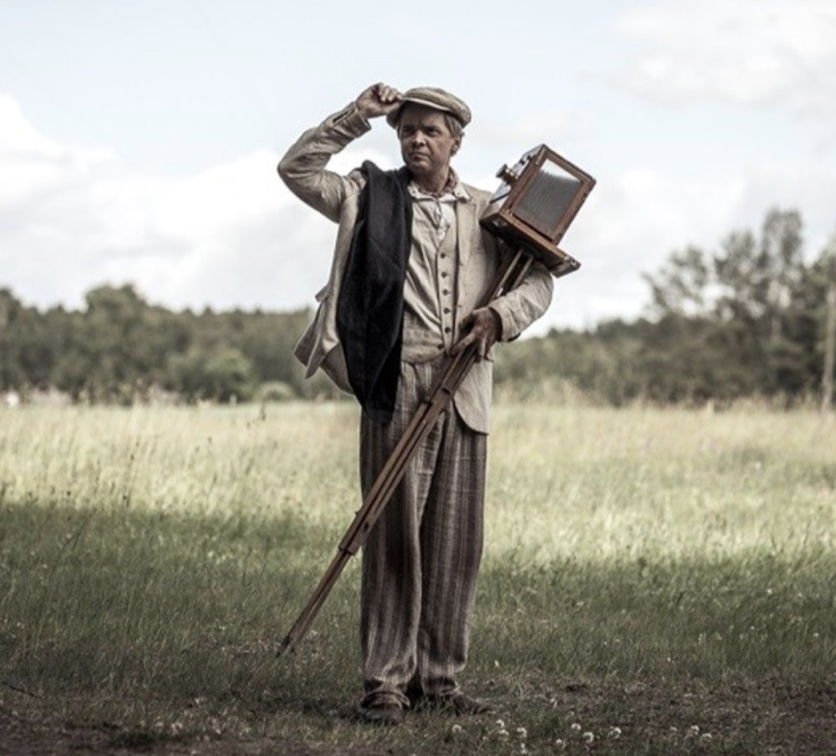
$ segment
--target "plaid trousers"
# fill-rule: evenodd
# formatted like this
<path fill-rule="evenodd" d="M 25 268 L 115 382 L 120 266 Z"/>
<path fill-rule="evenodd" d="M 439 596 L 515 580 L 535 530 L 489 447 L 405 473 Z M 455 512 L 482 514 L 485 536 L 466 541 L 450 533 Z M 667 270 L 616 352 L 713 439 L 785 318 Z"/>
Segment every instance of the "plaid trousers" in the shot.
<path fill-rule="evenodd" d="M 458 691 L 457 675 L 466 664 L 477 577 L 483 548 L 483 518 L 488 436 L 468 429 L 450 404 L 410 461 L 404 477 L 377 523 L 373 526 L 362 549 L 361 595 L 361 641 L 363 657 L 364 706 L 385 701 L 408 706 L 407 690 L 430 695 L 448 695 Z M 402 365 L 394 420 L 383 425 L 363 416 L 361 420 L 361 484 L 365 495 L 427 393 L 443 361 Z"/>

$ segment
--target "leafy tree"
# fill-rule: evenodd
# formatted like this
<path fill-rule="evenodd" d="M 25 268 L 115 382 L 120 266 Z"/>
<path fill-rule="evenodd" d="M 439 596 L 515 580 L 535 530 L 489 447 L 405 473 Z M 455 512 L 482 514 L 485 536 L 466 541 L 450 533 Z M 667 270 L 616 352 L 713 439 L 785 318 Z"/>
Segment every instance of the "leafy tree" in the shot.
<path fill-rule="evenodd" d="M 767 213 L 758 239 L 751 231 L 737 231 L 728 235 L 717 252 L 709 258 L 700 250 L 691 247 L 683 254 L 675 254 L 655 276 L 645 276 L 651 288 L 652 305 L 659 318 L 661 333 L 670 328 L 675 318 L 680 318 L 677 340 L 665 346 L 665 359 L 654 356 L 656 369 L 675 355 L 683 373 L 693 380 L 702 375 L 703 388 L 697 393 L 709 395 L 705 382 L 711 380 L 718 387 L 709 393 L 712 397 L 733 398 L 742 395 L 796 395 L 809 386 L 809 366 L 805 357 L 810 334 L 807 311 L 802 303 L 806 274 L 803 258 L 802 220 L 798 212 L 773 209 Z M 664 382 L 657 374 L 656 385 Z"/>
<path fill-rule="evenodd" d="M 18 354 L 19 343 L 16 337 L 17 329 L 23 306 L 9 289 L 0 289 L 0 390 L 6 391 L 20 386 L 24 381 L 24 377 Z"/>
<path fill-rule="evenodd" d="M 238 401 L 246 401 L 252 397 L 255 387 L 252 364 L 241 351 L 233 347 L 223 347 L 219 349 L 207 350 L 196 347 L 181 355 L 171 355 L 167 369 L 168 377 L 165 386 L 176 391 L 190 401 L 211 400 L 223 402 Z"/>
<path fill-rule="evenodd" d="M 674 252 L 665 267 L 657 273 L 655 277 L 645 273 L 643 277 L 651 289 L 651 308 L 662 317 L 673 314 L 684 316 L 706 316 L 708 304 L 707 300 L 711 271 L 710 262 L 701 248 L 690 246 L 683 253 Z"/>

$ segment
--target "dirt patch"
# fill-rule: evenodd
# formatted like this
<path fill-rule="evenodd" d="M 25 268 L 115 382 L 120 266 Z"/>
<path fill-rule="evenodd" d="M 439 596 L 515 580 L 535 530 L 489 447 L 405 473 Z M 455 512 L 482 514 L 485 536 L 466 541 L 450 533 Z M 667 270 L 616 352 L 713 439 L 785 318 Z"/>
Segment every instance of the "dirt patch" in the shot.
<path fill-rule="evenodd" d="M 569 753 L 634 754 L 686 754 L 756 756 L 832 756 L 836 751 L 836 687 L 793 687 L 774 681 L 716 690 L 636 683 L 621 686 L 577 683 L 550 690 L 530 690 L 519 699 L 498 702 L 497 716 L 513 716 L 517 722 L 540 722 L 539 732 L 530 732 L 530 753 L 554 753 L 557 737 Z M 391 740 L 371 738 L 368 728 L 351 726 L 344 730 L 346 744 L 341 747 L 305 744 L 305 725 L 334 721 L 334 716 L 321 712 L 298 712 L 298 739 L 278 736 L 248 738 L 194 734 L 170 736 L 108 724 L 73 723 L 33 710 L 25 711 L 0 711 L 0 756 L 215 756 L 384 756 L 393 753 Z M 397 753 L 421 753 L 420 744 L 431 744 L 437 753 L 465 753 L 461 746 L 439 737 L 439 733 L 450 729 L 450 725 L 411 713 L 399 731 Z M 507 753 L 508 743 L 492 745 L 483 739 L 479 744 L 481 754 Z M 594 744 L 584 742 L 584 733 L 573 729 L 575 719 L 597 734 Z M 271 715 L 264 710 L 255 717 L 269 722 Z M 466 732 L 476 726 L 463 720 Z M 422 740 L 431 730 L 434 740 Z M 618 732 L 617 740 L 606 736 Z M 486 721 L 482 729 L 494 726 Z"/>
<path fill-rule="evenodd" d="M 739 754 L 745 756 L 831 756 L 836 753 L 836 689 L 830 686 L 792 687 L 778 681 L 766 681 L 750 686 L 733 686 L 719 691 L 697 686 L 685 689 L 668 686 L 638 683 L 617 689 L 581 684 L 567 686 L 550 698 L 558 709 L 574 711 L 581 721 L 599 723 L 608 722 L 617 726 L 622 734 L 619 742 L 609 744 L 606 753 L 620 754 L 643 753 L 677 754 L 682 753 L 718 754 Z"/>
<path fill-rule="evenodd" d="M 147 732 L 122 729 L 114 725 L 79 725 L 36 715 L 0 714 L 0 756 L 136 756 L 141 753 L 156 756 L 276 756 L 327 756 L 329 752 L 311 748 L 285 739 L 265 738 L 254 740 L 233 740 L 226 738 L 162 738 Z M 344 753 L 354 756 L 374 756 L 367 751 L 349 750 Z"/>

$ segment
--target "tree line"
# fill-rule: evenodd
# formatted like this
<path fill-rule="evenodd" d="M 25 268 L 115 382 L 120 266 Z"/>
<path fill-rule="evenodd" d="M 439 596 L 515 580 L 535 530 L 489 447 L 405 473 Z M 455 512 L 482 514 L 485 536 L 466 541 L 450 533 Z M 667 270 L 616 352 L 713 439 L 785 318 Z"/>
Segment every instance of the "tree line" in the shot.
<path fill-rule="evenodd" d="M 592 399 L 618 405 L 639 400 L 662 404 L 723 405 L 752 397 L 781 407 L 817 401 L 828 408 L 831 402 L 836 331 L 836 235 L 810 263 L 804 260 L 802 216 L 796 211 L 773 209 L 767 213 L 759 232 L 733 231 L 712 251 L 693 246 L 673 252 L 657 272 L 643 276 L 649 288 L 648 316 L 629 322 L 614 320 L 602 323 L 590 332 L 554 331 L 537 343 L 522 342 L 499 363 L 498 383 L 513 382 L 520 390 L 544 393 L 573 389 Z"/>
<path fill-rule="evenodd" d="M 650 292 L 646 316 L 633 321 L 611 320 L 584 331 L 562 329 L 497 350 L 496 381 L 498 390 L 517 397 L 557 399 L 581 395 L 585 400 L 617 405 L 637 401 L 692 404 L 723 403 L 756 396 L 789 406 L 816 396 L 829 403 L 836 321 L 836 237 L 811 263 L 804 260 L 802 218 L 796 210 L 768 212 L 759 232 L 733 231 L 712 252 L 694 246 L 672 253 L 659 271 L 644 275 Z M 56 307 L 42 311 L 24 304 L 8 289 L 0 289 L 0 392 L 15 392 L 24 398 L 39 391 L 58 390 L 75 401 L 129 404 L 157 400 L 222 402 L 339 396 L 321 372 L 308 381 L 291 351 L 313 314 L 309 308 L 289 312 L 188 310 L 176 312 L 147 302 L 132 286 L 100 286 L 88 292 L 79 311 Z"/>
<path fill-rule="evenodd" d="M 77 402 L 130 404 L 163 399 L 192 402 L 204 400 L 222 402 L 336 395 L 325 378 L 304 381 L 302 368 L 291 355 L 294 343 L 310 318 L 310 310 L 287 312 L 240 311 L 216 312 L 208 308 L 198 314 L 189 310 L 176 312 L 149 303 L 129 285 L 119 287 L 101 286 L 87 293 L 84 308 L 73 312 L 57 306 L 43 312 L 23 304 L 7 289 L 0 289 L 0 392 L 15 391 L 24 398 L 38 391 L 58 390 Z"/>

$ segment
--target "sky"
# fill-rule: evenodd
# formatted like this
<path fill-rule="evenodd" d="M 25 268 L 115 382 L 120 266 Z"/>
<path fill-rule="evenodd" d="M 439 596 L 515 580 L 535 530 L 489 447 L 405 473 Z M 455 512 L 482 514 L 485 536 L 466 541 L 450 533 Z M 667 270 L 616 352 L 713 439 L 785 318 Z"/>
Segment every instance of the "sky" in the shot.
<path fill-rule="evenodd" d="M 716 251 L 730 231 L 758 230 L 770 208 L 795 209 L 803 215 L 806 258 L 816 258 L 836 234 L 836 0 L 523 0 L 479 3 L 306 0 L 0 0 L 0 284 L 29 306 L 83 308 L 85 293 L 98 286 L 131 284 L 148 302 L 172 308 L 289 310 L 310 306 L 327 278 L 336 227 L 292 196 L 276 175 L 276 162 L 300 134 L 355 99 L 368 85 L 382 81 L 399 88 L 438 85 L 465 99 L 475 116 L 453 165 L 465 181 L 489 190 L 497 187 L 496 171 L 543 142 L 597 178 L 597 185 L 559 246 L 581 262 L 581 270 L 556 281 L 554 302 L 531 333 L 557 328 L 588 329 L 607 319 L 646 316 L 651 295 L 642 274 L 657 272 L 672 253 L 693 245 Z M 333 160 L 330 167 L 345 172 L 371 158 L 384 168 L 400 165 L 395 133 L 382 120 Z"/>

